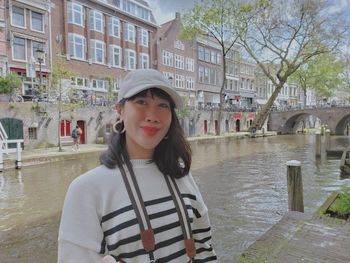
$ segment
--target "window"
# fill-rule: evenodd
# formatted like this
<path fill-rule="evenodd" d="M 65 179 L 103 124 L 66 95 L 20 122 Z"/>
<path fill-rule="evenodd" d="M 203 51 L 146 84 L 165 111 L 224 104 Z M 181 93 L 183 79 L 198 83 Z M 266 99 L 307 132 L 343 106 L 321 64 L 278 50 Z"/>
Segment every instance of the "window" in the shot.
<path fill-rule="evenodd" d="M 205 50 L 205 60 L 206 62 L 210 62 L 211 60 L 210 54 L 210 50 L 206 49 Z"/>
<path fill-rule="evenodd" d="M 13 59 L 21 60 L 25 61 L 26 59 L 26 39 L 18 37 L 13 37 Z"/>
<path fill-rule="evenodd" d="M 127 49 L 126 52 L 126 56 L 127 68 L 130 70 L 136 69 L 136 52 L 133 50 Z"/>
<path fill-rule="evenodd" d="M 209 68 L 206 67 L 204 70 L 204 81 L 205 83 L 209 83 Z"/>
<path fill-rule="evenodd" d="M 184 69 L 184 57 L 180 55 L 175 54 L 175 68 L 182 69 Z"/>
<path fill-rule="evenodd" d="M 203 83 L 204 81 L 204 68 L 203 66 L 199 66 L 198 69 L 198 78 L 200 83 Z"/>
<path fill-rule="evenodd" d="M 104 24 L 103 15 L 102 13 L 95 10 L 93 10 L 90 14 L 90 30 L 98 31 L 99 32 L 103 33 L 104 31 Z"/>
<path fill-rule="evenodd" d="M 121 47 L 113 45 L 110 45 L 110 61 L 112 62 L 112 66 L 117 67 L 121 67 L 122 53 L 122 51 Z"/>
<path fill-rule="evenodd" d="M 166 78 L 166 80 L 167 78 L 172 85 L 173 85 L 174 75 L 173 73 L 169 72 L 163 72 L 163 74 Z"/>
<path fill-rule="evenodd" d="M 141 29 L 141 45 L 147 47 L 149 46 L 149 40 L 148 31 L 144 29 Z"/>
<path fill-rule="evenodd" d="M 150 21 L 150 11 L 145 8 L 144 8 L 136 3 L 133 2 L 128 0 L 121 0 L 123 1 L 117 0 L 113 0 L 113 2 L 117 2 L 119 7 L 119 3 L 120 1 L 122 5 L 121 6 L 122 10 L 130 14 L 140 18 L 147 21 Z"/>
<path fill-rule="evenodd" d="M 204 48 L 200 46 L 198 48 L 198 59 L 200 60 L 204 60 L 205 57 L 204 52 Z"/>
<path fill-rule="evenodd" d="M 84 27 L 84 10 L 82 5 L 76 3 L 70 2 L 68 2 L 68 22 L 74 24 Z"/>
<path fill-rule="evenodd" d="M 88 86 L 87 83 L 88 82 L 87 79 L 86 79 L 82 77 L 72 77 L 71 80 L 71 85 L 83 88 Z"/>
<path fill-rule="evenodd" d="M 31 29 L 36 31 L 43 32 L 44 30 L 44 25 L 43 21 L 44 15 L 40 13 L 32 11 L 31 12 Z"/>
<path fill-rule="evenodd" d="M 184 88 L 184 77 L 183 75 L 179 75 L 175 74 L 175 87 L 180 88 Z"/>
<path fill-rule="evenodd" d="M 187 76 L 186 79 L 186 88 L 192 90 L 194 89 L 194 81 L 193 77 L 191 77 Z"/>
<path fill-rule="evenodd" d="M 69 120 L 61 120 L 60 131 L 60 136 L 63 137 L 70 137 L 71 123 Z"/>
<path fill-rule="evenodd" d="M 112 131 L 112 124 L 106 124 L 105 131 L 106 134 L 110 134 Z"/>
<path fill-rule="evenodd" d="M 167 51 L 163 51 L 163 65 L 170 66 L 172 67 L 173 65 L 173 53 Z"/>
<path fill-rule="evenodd" d="M 130 24 L 126 24 L 126 36 L 125 38 L 127 41 L 135 43 L 135 26 Z"/>
<path fill-rule="evenodd" d="M 219 53 L 217 53 L 217 64 L 219 64 L 220 66 L 221 62 L 221 54 Z"/>
<path fill-rule="evenodd" d="M 29 140 L 36 140 L 37 138 L 37 128 L 35 127 L 30 127 L 28 128 Z"/>
<path fill-rule="evenodd" d="M 211 63 L 216 64 L 217 63 L 217 59 L 216 52 L 211 52 Z"/>
<path fill-rule="evenodd" d="M 113 17 L 112 16 L 109 20 L 109 35 L 114 37 L 119 38 L 120 36 L 120 22 L 117 18 Z"/>
<path fill-rule="evenodd" d="M 149 68 L 149 55 L 144 53 L 140 53 L 140 64 L 142 69 L 146 69 Z"/>
<path fill-rule="evenodd" d="M 24 28 L 26 27 L 25 18 L 25 9 L 20 7 L 12 6 L 11 13 L 11 24 L 14 26 L 22 27 Z"/>
<path fill-rule="evenodd" d="M 189 71 L 194 72 L 194 60 L 190 58 L 186 58 L 186 69 Z"/>
<path fill-rule="evenodd" d="M 45 44 L 41 42 L 33 41 L 32 39 L 32 56 L 36 61 L 38 64 L 38 58 L 36 52 L 37 54 L 36 50 L 43 50 L 44 52 L 45 48 Z M 45 63 L 45 60 L 42 62 Z"/>
<path fill-rule="evenodd" d="M 86 44 L 85 41 L 85 37 L 76 34 L 70 33 L 69 34 L 69 53 L 72 58 L 83 59 L 85 60 L 85 52 L 86 54 L 85 48 Z"/>
<path fill-rule="evenodd" d="M 108 90 L 109 82 L 107 80 L 93 79 L 92 82 L 92 86 L 94 89 L 103 90 L 107 91 Z"/>
<path fill-rule="evenodd" d="M 105 43 L 101 41 L 97 40 L 91 40 L 91 49 L 92 61 L 95 63 L 99 63 L 104 64 L 105 62 Z"/>

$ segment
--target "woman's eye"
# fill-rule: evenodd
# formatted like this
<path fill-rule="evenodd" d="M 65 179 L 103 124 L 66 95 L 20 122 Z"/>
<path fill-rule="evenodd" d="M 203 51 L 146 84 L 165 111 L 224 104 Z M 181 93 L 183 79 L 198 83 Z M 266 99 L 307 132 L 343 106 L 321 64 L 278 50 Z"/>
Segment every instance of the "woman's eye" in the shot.
<path fill-rule="evenodd" d="M 147 102 L 146 101 L 142 99 L 138 99 L 137 101 L 136 99 L 136 103 L 142 105 L 146 105 Z"/>
<path fill-rule="evenodd" d="M 165 103 L 161 103 L 160 106 L 160 107 L 165 108 L 170 108 L 169 104 Z"/>

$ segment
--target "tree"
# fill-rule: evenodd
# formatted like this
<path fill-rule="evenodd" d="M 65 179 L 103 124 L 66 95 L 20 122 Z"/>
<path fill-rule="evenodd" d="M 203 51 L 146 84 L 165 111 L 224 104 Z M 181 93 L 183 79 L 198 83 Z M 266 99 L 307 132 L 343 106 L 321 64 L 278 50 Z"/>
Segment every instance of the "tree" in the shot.
<path fill-rule="evenodd" d="M 65 62 L 62 56 L 58 55 L 53 59 L 52 81 L 53 86 L 54 84 L 54 89 L 58 94 L 58 145 L 60 153 L 62 150 L 60 131 L 61 119 L 62 112 L 69 110 L 73 107 L 68 107 L 68 109 L 63 109 L 62 100 L 62 96 L 65 91 L 64 91 L 62 87 L 62 83 L 64 79 L 70 79 L 73 73 L 71 72 L 65 64 Z"/>
<path fill-rule="evenodd" d="M 257 65 L 274 85 L 275 89 L 268 101 L 260 110 L 253 121 L 253 125 L 258 128 L 261 128 L 267 117 L 274 102 L 282 88 L 292 74 L 302 66 L 315 57 L 335 50 L 339 45 L 346 30 L 342 18 L 343 13 L 332 11 L 331 6 L 333 1 L 312 0 L 304 1 L 296 0 L 284 1 L 286 0 L 258 1 L 259 3 L 260 12 L 255 11 L 257 15 L 252 20 L 251 16 L 241 21 L 246 29 L 240 37 L 240 42 L 248 54 L 257 64 Z"/>
<path fill-rule="evenodd" d="M 6 94 L 10 95 L 10 96 L 9 100 L 12 101 L 15 92 L 20 86 L 22 82 L 20 77 L 15 73 L 10 73 L 4 77 L 0 77 L 0 93 Z"/>
<path fill-rule="evenodd" d="M 344 70 L 344 62 L 336 57 L 336 55 L 331 53 L 326 53 L 310 59 L 307 63 L 300 67 L 291 75 L 289 83 L 294 83 L 301 87 L 304 93 L 304 107 L 306 104 L 306 93 L 308 89 L 313 89 L 316 93 L 317 97 L 322 98 L 328 98 L 332 96 L 334 90 L 341 86 L 343 86 L 344 80 L 343 74 Z"/>
<path fill-rule="evenodd" d="M 223 93 L 226 85 L 226 58 L 228 53 L 236 43 L 239 35 L 239 31 L 242 27 L 240 21 L 240 17 L 247 12 L 249 5 L 237 0 L 204 0 L 195 5 L 188 13 L 184 15 L 183 22 L 183 28 L 180 36 L 183 38 L 193 40 L 200 36 L 213 39 L 221 48 L 222 65 L 221 86 L 219 94 L 220 100 L 218 116 L 219 125 L 218 126 L 217 134 L 221 134 L 221 118 L 224 99 Z"/>

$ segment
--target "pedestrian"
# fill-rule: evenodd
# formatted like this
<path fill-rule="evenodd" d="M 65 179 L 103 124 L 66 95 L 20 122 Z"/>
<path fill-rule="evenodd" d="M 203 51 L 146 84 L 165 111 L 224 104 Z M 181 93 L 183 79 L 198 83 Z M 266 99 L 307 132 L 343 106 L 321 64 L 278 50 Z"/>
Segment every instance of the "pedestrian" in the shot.
<path fill-rule="evenodd" d="M 117 121 L 113 126 L 113 131 L 108 150 L 100 156 L 101 165 L 75 179 L 69 187 L 64 204 L 59 232 L 58 263 L 86 263 L 109 262 L 112 256 L 116 262 L 170 262 L 174 263 L 197 262 L 217 262 L 216 255 L 212 247 L 211 230 L 208 215 L 208 211 L 190 171 L 191 161 L 191 149 L 183 134 L 175 109 L 182 105 L 182 99 L 161 72 L 151 69 L 136 69 L 127 74 L 120 86 L 116 108 L 118 115 Z M 109 259 L 103 259 L 107 254 Z"/>
<path fill-rule="evenodd" d="M 79 144 L 80 136 L 82 133 L 82 132 L 81 128 L 77 125 L 73 130 L 71 134 L 72 139 L 73 139 L 72 149 L 73 151 L 77 151 L 79 148 Z"/>

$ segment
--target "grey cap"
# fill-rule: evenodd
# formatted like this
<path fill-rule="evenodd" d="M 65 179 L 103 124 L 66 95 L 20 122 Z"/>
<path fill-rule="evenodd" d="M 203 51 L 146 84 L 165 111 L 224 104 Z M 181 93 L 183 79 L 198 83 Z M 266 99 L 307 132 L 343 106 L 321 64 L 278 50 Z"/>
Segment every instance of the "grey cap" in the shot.
<path fill-rule="evenodd" d="M 180 95 L 174 88 L 166 77 L 160 72 L 156 70 L 152 69 L 137 69 L 128 73 L 125 77 L 121 82 L 120 87 L 118 94 L 118 102 L 125 98 L 129 98 L 147 89 L 154 88 L 159 88 L 165 92 L 171 97 L 175 104 L 175 108 L 181 108 L 182 104 L 182 100 Z"/>

